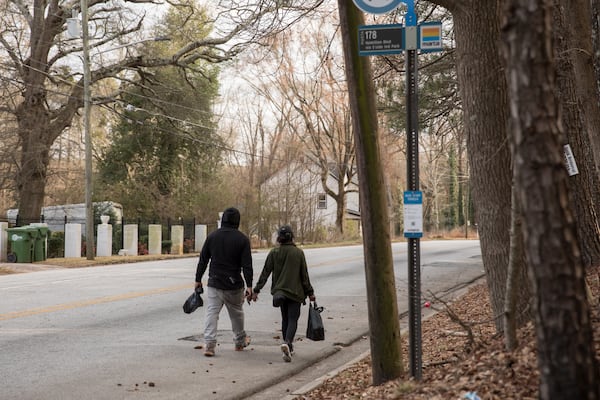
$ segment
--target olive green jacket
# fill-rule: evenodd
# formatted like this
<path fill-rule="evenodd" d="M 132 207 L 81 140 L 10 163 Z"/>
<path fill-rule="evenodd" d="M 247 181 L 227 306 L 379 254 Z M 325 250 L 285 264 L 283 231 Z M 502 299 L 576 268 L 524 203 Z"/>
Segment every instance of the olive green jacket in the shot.
<path fill-rule="evenodd" d="M 294 301 L 302 303 L 306 297 L 315 294 L 311 285 L 307 269 L 307 265 L 304 253 L 301 249 L 297 248 L 292 242 L 288 244 L 282 244 L 278 247 L 272 249 L 266 258 L 264 266 L 258 281 L 253 291 L 258 294 L 266 283 L 268 278 L 272 273 L 271 295 L 281 294 Z"/>

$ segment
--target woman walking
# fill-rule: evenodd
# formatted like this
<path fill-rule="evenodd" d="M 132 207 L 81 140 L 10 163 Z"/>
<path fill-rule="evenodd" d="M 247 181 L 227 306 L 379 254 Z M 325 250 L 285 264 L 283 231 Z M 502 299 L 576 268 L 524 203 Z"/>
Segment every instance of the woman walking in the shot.
<path fill-rule="evenodd" d="M 272 249 L 269 253 L 258 281 L 253 290 L 253 298 L 255 302 L 271 273 L 272 279 L 271 293 L 273 297 L 273 307 L 280 307 L 283 344 L 280 345 L 284 361 L 290 362 L 294 351 L 293 343 L 297 328 L 300 315 L 301 305 L 305 303 L 306 296 L 311 301 L 315 301 L 314 291 L 310 282 L 304 252 L 296 246 L 293 240 L 294 236 L 292 229 L 289 225 L 284 225 L 278 231 L 277 241 L 280 245 Z"/>

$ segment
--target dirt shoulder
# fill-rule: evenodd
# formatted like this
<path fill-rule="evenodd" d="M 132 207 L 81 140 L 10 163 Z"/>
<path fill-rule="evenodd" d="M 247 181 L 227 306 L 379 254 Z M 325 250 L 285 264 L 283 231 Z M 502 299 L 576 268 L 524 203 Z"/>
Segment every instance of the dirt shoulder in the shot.
<path fill-rule="evenodd" d="M 538 399 L 539 380 L 534 325 L 530 323 L 518 330 L 519 346 L 514 352 L 508 352 L 504 349 L 503 336 L 497 335 L 493 322 L 486 284 L 479 284 L 469 289 L 467 293 L 446 306 L 429 299 L 439 312 L 422 322 L 422 347 L 423 375 L 421 382 L 414 381 L 406 372 L 402 377 L 379 386 L 372 386 L 371 363 L 370 356 L 350 366 L 318 387 L 303 395 L 294 397 L 295 400 L 368 399 L 411 399 L 436 400 L 463 399 L 469 393 L 476 392 L 479 399 L 505 400 L 510 399 L 529 400 Z M 600 266 L 587 270 L 587 280 L 591 294 L 591 315 L 596 347 L 596 357 L 600 360 L 600 308 L 598 302 L 600 291 Z M 407 353 L 408 345 L 406 335 L 402 343 L 405 371 L 409 370 L 407 363 L 409 357 Z M 459 319 L 468 329 L 458 324 Z M 448 313 L 448 309 L 452 310 L 453 317 Z"/>

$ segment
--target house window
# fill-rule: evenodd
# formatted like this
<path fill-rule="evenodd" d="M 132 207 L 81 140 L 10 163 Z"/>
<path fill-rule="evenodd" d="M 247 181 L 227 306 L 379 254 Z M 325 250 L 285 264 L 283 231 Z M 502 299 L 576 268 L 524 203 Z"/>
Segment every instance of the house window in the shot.
<path fill-rule="evenodd" d="M 320 209 L 326 209 L 327 207 L 327 195 L 324 193 L 319 193 L 317 196 L 317 208 Z"/>

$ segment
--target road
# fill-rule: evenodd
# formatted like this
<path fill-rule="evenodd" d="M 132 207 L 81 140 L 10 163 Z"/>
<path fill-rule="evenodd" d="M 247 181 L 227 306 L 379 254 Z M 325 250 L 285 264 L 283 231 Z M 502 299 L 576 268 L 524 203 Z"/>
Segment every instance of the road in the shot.
<path fill-rule="evenodd" d="M 306 307 L 302 311 L 293 363 L 283 363 L 278 346 L 279 313 L 271 304 L 271 296 L 264 290 L 257 303 L 246 307 L 246 330 L 252 338 L 252 345 L 244 352 L 234 352 L 228 315 L 223 310 L 219 323 L 219 343 L 216 358 L 203 357 L 200 347 L 204 309 L 189 315 L 183 313 L 181 306 L 192 291 L 196 259 L 188 258 L 76 269 L 56 269 L 29 273 L 0 276 L 0 376 L 3 400 L 44 399 L 226 399 L 259 398 L 256 393 L 267 393 L 269 387 L 285 381 L 291 387 L 282 389 L 287 393 L 306 383 L 294 375 L 308 369 L 320 374 L 326 360 L 358 342 L 368 333 L 367 309 L 362 245 L 332 248 L 309 249 L 305 251 L 318 304 L 325 307 L 323 314 L 327 339 L 322 342 L 302 341 L 306 327 Z M 483 275 L 479 241 L 421 241 L 422 297 L 431 298 L 430 293 L 448 295 Z M 393 248 L 399 309 L 402 314 L 407 310 L 407 280 L 406 243 L 394 243 Z M 253 253 L 256 281 L 266 256 L 266 250 Z M 272 398 L 281 398 L 280 394 L 274 393 Z"/>

